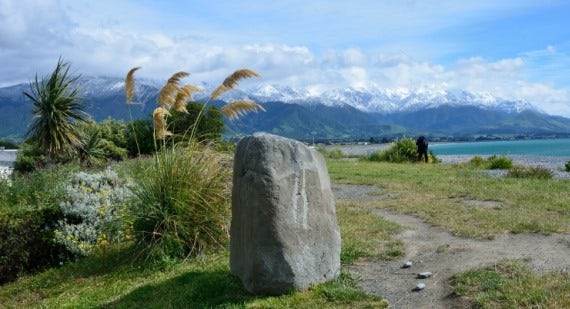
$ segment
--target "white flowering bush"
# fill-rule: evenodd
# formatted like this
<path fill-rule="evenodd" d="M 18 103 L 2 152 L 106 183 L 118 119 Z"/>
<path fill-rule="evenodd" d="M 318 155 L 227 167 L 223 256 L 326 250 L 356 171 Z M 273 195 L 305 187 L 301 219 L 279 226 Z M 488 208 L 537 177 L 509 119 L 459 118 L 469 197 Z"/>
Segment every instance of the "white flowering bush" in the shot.
<path fill-rule="evenodd" d="M 120 242 L 129 239 L 132 223 L 128 218 L 128 208 L 133 196 L 125 181 L 121 181 L 115 171 L 108 169 L 103 172 L 92 174 L 80 172 L 73 175 L 70 183 L 66 186 L 64 199 L 59 206 L 65 218 L 58 222 L 55 232 L 56 241 L 64 245 L 70 251 L 78 256 L 87 256 L 97 247 L 112 243 Z"/>

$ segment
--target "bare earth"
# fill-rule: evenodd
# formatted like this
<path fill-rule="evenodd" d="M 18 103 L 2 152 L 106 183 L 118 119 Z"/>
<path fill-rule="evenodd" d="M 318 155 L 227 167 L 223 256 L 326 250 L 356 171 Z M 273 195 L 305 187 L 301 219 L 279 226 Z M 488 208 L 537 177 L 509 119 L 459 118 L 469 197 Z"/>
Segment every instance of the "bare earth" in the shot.
<path fill-rule="evenodd" d="M 356 277 L 360 288 L 366 292 L 380 296 L 390 302 L 390 308 L 467 308 L 471 305 L 466 301 L 452 295 L 449 281 L 453 274 L 476 268 L 492 265 L 504 259 L 518 259 L 523 261 L 534 270 L 540 273 L 552 271 L 570 271 L 570 235 L 566 234 L 543 235 L 533 234 L 508 234 L 497 237 L 493 240 L 478 240 L 456 237 L 443 230 L 426 224 L 423 220 L 413 216 L 396 213 L 377 208 L 374 213 L 389 221 L 396 222 L 404 227 L 405 231 L 395 237 L 402 240 L 405 246 L 405 256 L 395 261 L 383 262 L 359 261 L 349 267 L 349 272 Z M 365 186 L 338 184 L 333 184 L 332 188 L 337 200 L 373 200 L 380 197 L 369 194 L 377 190 L 375 186 Z M 416 275 L 421 272 L 432 272 L 433 277 L 419 280 Z M 420 291 L 412 291 L 418 283 L 424 283 L 426 287 Z M 406 261 L 410 261 L 414 264 L 409 268 L 401 268 Z M 469 200 L 464 203 L 478 203 L 479 201 Z"/>

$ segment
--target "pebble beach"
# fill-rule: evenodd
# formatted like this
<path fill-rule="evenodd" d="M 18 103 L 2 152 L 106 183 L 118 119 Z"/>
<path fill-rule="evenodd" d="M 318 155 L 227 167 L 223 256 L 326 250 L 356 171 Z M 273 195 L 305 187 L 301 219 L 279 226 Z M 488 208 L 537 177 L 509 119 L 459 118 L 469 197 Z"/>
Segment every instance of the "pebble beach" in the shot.
<path fill-rule="evenodd" d="M 537 156 L 521 155 L 508 155 L 507 157 L 512 160 L 514 165 L 541 167 L 548 169 L 553 173 L 553 178 L 558 179 L 570 179 L 570 172 L 564 171 L 565 165 L 570 159 L 570 158 L 566 157 Z M 456 164 L 464 162 L 466 163 L 474 157 L 473 155 L 438 155 L 437 158 L 440 159 L 443 164 Z M 488 172 L 495 176 L 501 176 L 507 173 L 506 171 L 498 170 L 493 170 Z M 481 157 L 485 158 L 488 156 L 483 156 Z"/>

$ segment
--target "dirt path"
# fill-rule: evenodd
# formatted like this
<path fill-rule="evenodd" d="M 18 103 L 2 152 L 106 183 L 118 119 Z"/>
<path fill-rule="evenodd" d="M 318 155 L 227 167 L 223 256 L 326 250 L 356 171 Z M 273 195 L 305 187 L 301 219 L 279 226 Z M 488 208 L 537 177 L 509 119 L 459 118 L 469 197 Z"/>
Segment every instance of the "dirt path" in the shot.
<path fill-rule="evenodd" d="M 359 279 L 359 286 L 366 292 L 381 296 L 389 301 L 391 308 L 464 308 L 470 305 L 451 295 L 449 280 L 453 274 L 499 262 L 504 259 L 521 259 L 537 272 L 546 272 L 554 270 L 570 271 L 570 235 L 566 235 L 509 234 L 500 236 L 493 240 L 478 240 L 456 237 L 443 230 L 429 225 L 417 217 L 376 209 L 374 213 L 390 221 L 396 222 L 405 228 L 404 232 L 395 237 L 403 241 L 405 248 L 405 256 L 398 260 L 387 262 L 358 262 L 348 268 L 350 272 Z M 333 190 L 337 200 L 373 200 L 379 197 L 368 194 L 377 190 L 375 186 L 361 186 L 333 184 Z M 417 279 L 418 272 L 432 272 L 433 277 L 425 279 Z M 412 291 L 419 282 L 427 285 L 423 291 Z M 406 261 L 411 261 L 414 265 L 409 268 L 401 268 Z"/>

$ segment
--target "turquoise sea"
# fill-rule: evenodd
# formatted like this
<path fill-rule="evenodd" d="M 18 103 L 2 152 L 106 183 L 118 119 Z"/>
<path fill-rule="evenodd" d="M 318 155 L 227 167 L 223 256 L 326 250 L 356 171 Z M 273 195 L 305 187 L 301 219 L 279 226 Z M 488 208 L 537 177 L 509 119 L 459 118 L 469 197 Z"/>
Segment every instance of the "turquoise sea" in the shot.
<path fill-rule="evenodd" d="M 541 139 L 539 140 L 528 140 L 496 141 L 467 142 L 447 143 L 431 143 L 428 148 L 437 155 L 507 155 L 549 156 L 556 157 L 570 157 L 570 139 Z"/>

